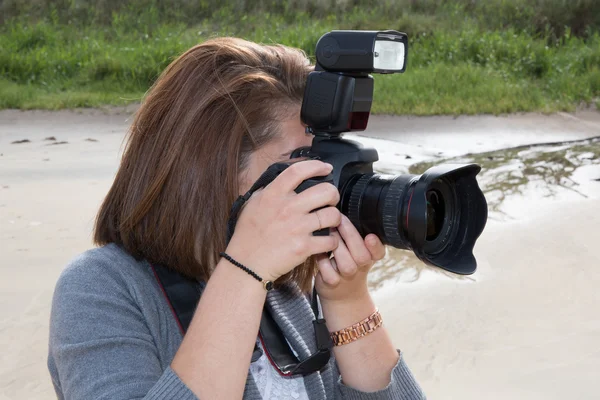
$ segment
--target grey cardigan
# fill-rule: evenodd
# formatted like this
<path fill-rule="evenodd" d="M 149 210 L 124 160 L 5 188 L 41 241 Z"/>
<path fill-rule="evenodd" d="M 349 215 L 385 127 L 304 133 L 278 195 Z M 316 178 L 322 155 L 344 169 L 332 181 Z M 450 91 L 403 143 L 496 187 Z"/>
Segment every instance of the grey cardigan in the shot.
<path fill-rule="evenodd" d="M 56 285 L 51 314 L 48 366 L 58 399 L 197 399 L 171 368 L 170 364 L 182 340 L 182 335 L 148 263 L 136 260 L 115 244 L 87 251 L 73 260 L 63 272 Z M 356 400 L 411 399 L 424 399 L 423 393 L 401 357 L 392 373 L 390 386 L 380 391 L 372 393 L 361 392 L 343 384 L 334 359 L 322 371 L 306 376 L 304 380 L 309 399 L 351 399 Z M 301 360 L 316 350 L 312 325 L 313 316 L 309 301 L 292 285 L 270 292 L 266 303 L 272 310 L 277 323 L 292 346 L 299 354 Z M 261 400 L 260 394 L 253 378 L 249 372 L 243 399 L 250 400 Z"/>

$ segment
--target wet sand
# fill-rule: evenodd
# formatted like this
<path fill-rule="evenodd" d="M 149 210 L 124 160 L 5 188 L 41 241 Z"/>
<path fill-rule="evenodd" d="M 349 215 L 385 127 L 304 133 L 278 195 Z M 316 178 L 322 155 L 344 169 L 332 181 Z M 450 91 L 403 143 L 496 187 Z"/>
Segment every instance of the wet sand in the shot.
<path fill-rule="evenodd" d="M 372 286 L 386 322 L 398 347 L 403 349 L 410 366 L 431 399 L 525 398 L 529 399 L 596 398 L 596 377 L 600 367 L 600 291 L 600 257 L 598 253 L 600 214 L 600 167 L 597 162 L 597 142 L 584 142 L 580 150 L 563 156 L 582 159 L 567 176 L 577 184 L 569 189 L 545 179 L 542 172 L 519 184 L 520 190 L 507 193 L 486 228 L 475 250 L 480 264 L 476 275 L 462 279 L 427 268 L 403 252 L 389 251 L 390 257 L 373 272 Z M 74 256 L 90 247 L 90 235 L 96 210 L 109 187 L 117 167 L 123 135 L 130 121 L 129 113 L 93 111 L 74 112 L 36 112 L 0 111 L 0 251 L 3 257 L 0 274 L 0 399 L 53 398 L 54 394 L 46 366 L 48 319 L 53 286 L 64 265 Z M 499 156 L 493 151 L 518 145 L 579 140 L 600 135 L 600 119 L 595 112 L 546 116 L 535 114 L 504 117 L 373 117 L 367 136 L 356 138 L 380 150 L 379 170 L 392 173 L 406 172 L 416 161 L 439 162 L 469 153 L 488 152 L 484 158 Z M 503 166 L 495 163 L 482 173 L 482 187 L 487 188 L 500 179 Z M 515 156 L 526 166 L 537 166 L 535 159 L 528 165 L 526 154 L 518 152 Z M 553 146 L 541 148 L 543 153 L 563 151 Z M 542 163 L 554 162 L 555 169 L 565 165 L 542 157 Z M 547 188 L 557 188 L 553 196 L 547 196 Z M 10 144 L 26 138 L 30 142 Z"/>
<path fill-rule="evenodd" d="M 597 380 L 600 367 L 600 308 L 600 293 L 597 288 L 600 281 L 599 235 L 596 230 L 600 220 L 598 213 L 598 199 L 586 199 L 548 207 L 524 221 L 492 223 L 487 227 L 476 248 L 479 265 L 477 273 L 470 279 L 454 279 L 426 270 L 416 282 L 390 285 L 377 292 L 377 299 L 387 324 L 394 333 L 397 345 L 404 350 L 409 362 L 431 399 L 597 399 Z"/>

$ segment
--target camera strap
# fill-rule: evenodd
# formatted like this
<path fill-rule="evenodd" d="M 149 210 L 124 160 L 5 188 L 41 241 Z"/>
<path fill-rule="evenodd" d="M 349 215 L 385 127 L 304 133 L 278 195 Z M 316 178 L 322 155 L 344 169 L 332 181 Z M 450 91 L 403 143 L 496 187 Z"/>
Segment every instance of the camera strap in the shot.
<path fill-rule="evenodd" d="M 235 229 L 239 215 L 244 205 L 252 195 L 256 191 L 263 188 L 273 181 L 278 175 L 286 169 L 288 165 L 281 163 L 277 163 L 271 165 L 258 179 L 246 193 L 238 197 L 233 204 L 230 211 L 230 215 L 227 226 L 227 244 L 230 241 Z"/>
<path fill-rule="evenodd" d="M 259 338 L 269 360 L 279 373 L 284 376 L 305 375 L 318 371 L 325 367 L 329 362 L 333 345 L 324 319 L 319 318 L 319 310 L 317 294 L 313 287 L 311 302 L 311 308 L 315 317 L 313 321 L 317 351 L 301 362 L 294 353 L 285 337 L 267 307 L 263 308 L 259 331 Z M 206 283 L 188 278 L 162 265 L 154 264 L 151 266 L 153 273 L 170 308 L 182 335 L 186 333 Z M 232 237 L 239 214 L 245 203 L 255 191 L 264 187 L 274 180 L 288 166 L 283 164 L 272 164 L 261 176 L 246 194 L 239 196 L 232 206 L 227 229 L 227 244 Z M 261 350 L 256 344 L 252 357 L 252 362 L 256 361 L 262 354 Z"/>
<path fill-rule="evenodd" d="M 305 375 L 321 370 L 329 362 L 332 343 L 324 319 L 318 319 L 318 303 L 313 291 L 311 307 L 315 315 L 314 325 L 317 347 L 317 352 L 303 361 L 299 360 L 290 347 L 286 339 L 267 308 L 263 308 L 259 331 L 259 338 L 269 360 L 279 373 L 284 376 Z M 186 277 L 168 268 L 158 264 L 151 264 L 151 268 L 159 286 L 169 306 L 182 335 L 186 333 L 188 329 L 205 284 Z M 256 361 L 262 354 L 261 348 L 255 346 L 252 356 L 252 362 Z"/>

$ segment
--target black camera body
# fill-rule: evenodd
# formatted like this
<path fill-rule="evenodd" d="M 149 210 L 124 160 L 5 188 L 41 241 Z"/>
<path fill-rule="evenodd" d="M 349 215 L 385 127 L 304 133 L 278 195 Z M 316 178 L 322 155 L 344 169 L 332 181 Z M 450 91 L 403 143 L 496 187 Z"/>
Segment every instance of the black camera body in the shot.
<path fill-rule="evenodd" d="M 405 71 L 408 45 L 407 34 L 395 31 L 332 31 L 321 37 L 317 44 L 315 70 L 308 76 L 301 112 L 301 119 L 307 126 L 307 131 L 315 135 L 311 146 L 295 149 L 290 158 L 306 157 L 330 163 L 334 168 L 329 176 L 306 180 L 295 190 L 299 192 L 324 181 L 334 184 L 340 192 L 339 210 L 347 216 L 363 237 L 370 233 L 376 234 L 384 244 L 403 249 L 411 249 L 424 262 L 458 274 L 472 274 L 476 269 L 476 261 L 473 252 L 474 243 L 484 229 L 487 219 L 487 202 L 476 181 L 480 168 L 477 164 L 453 165 L 441 165 L 431 168 L 422 175 L 382 176 L 373 172 L 373 163 L 379 160 L 377 151 L 340 136 L 345 132 L 366 130 L 373 97 L 373 79 L 370 73 L 401 73 Z M 327 228 L 314 234 L 329 234 Z"/>

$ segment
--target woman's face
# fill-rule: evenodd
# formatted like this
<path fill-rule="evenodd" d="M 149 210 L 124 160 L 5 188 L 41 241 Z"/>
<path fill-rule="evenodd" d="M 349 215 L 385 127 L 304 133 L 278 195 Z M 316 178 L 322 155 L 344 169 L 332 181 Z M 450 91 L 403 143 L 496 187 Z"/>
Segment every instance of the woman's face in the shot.
<path fill-rule="evenodd" d="M 292 151 L 299 147 L 310 146 L 312 142 L 313 135 L 305 133 L 305 126 L 301 121 L 298 113 L 293 117 L 281 123 L 281 132 L 278 138 L 273 140 L 251 154 L 248 167 L 242 174 L 240 178 L 240 195 L 245 194 L 256 180 L 261 176 L 268 167 L 274 163 L 288 160 Z"/>

